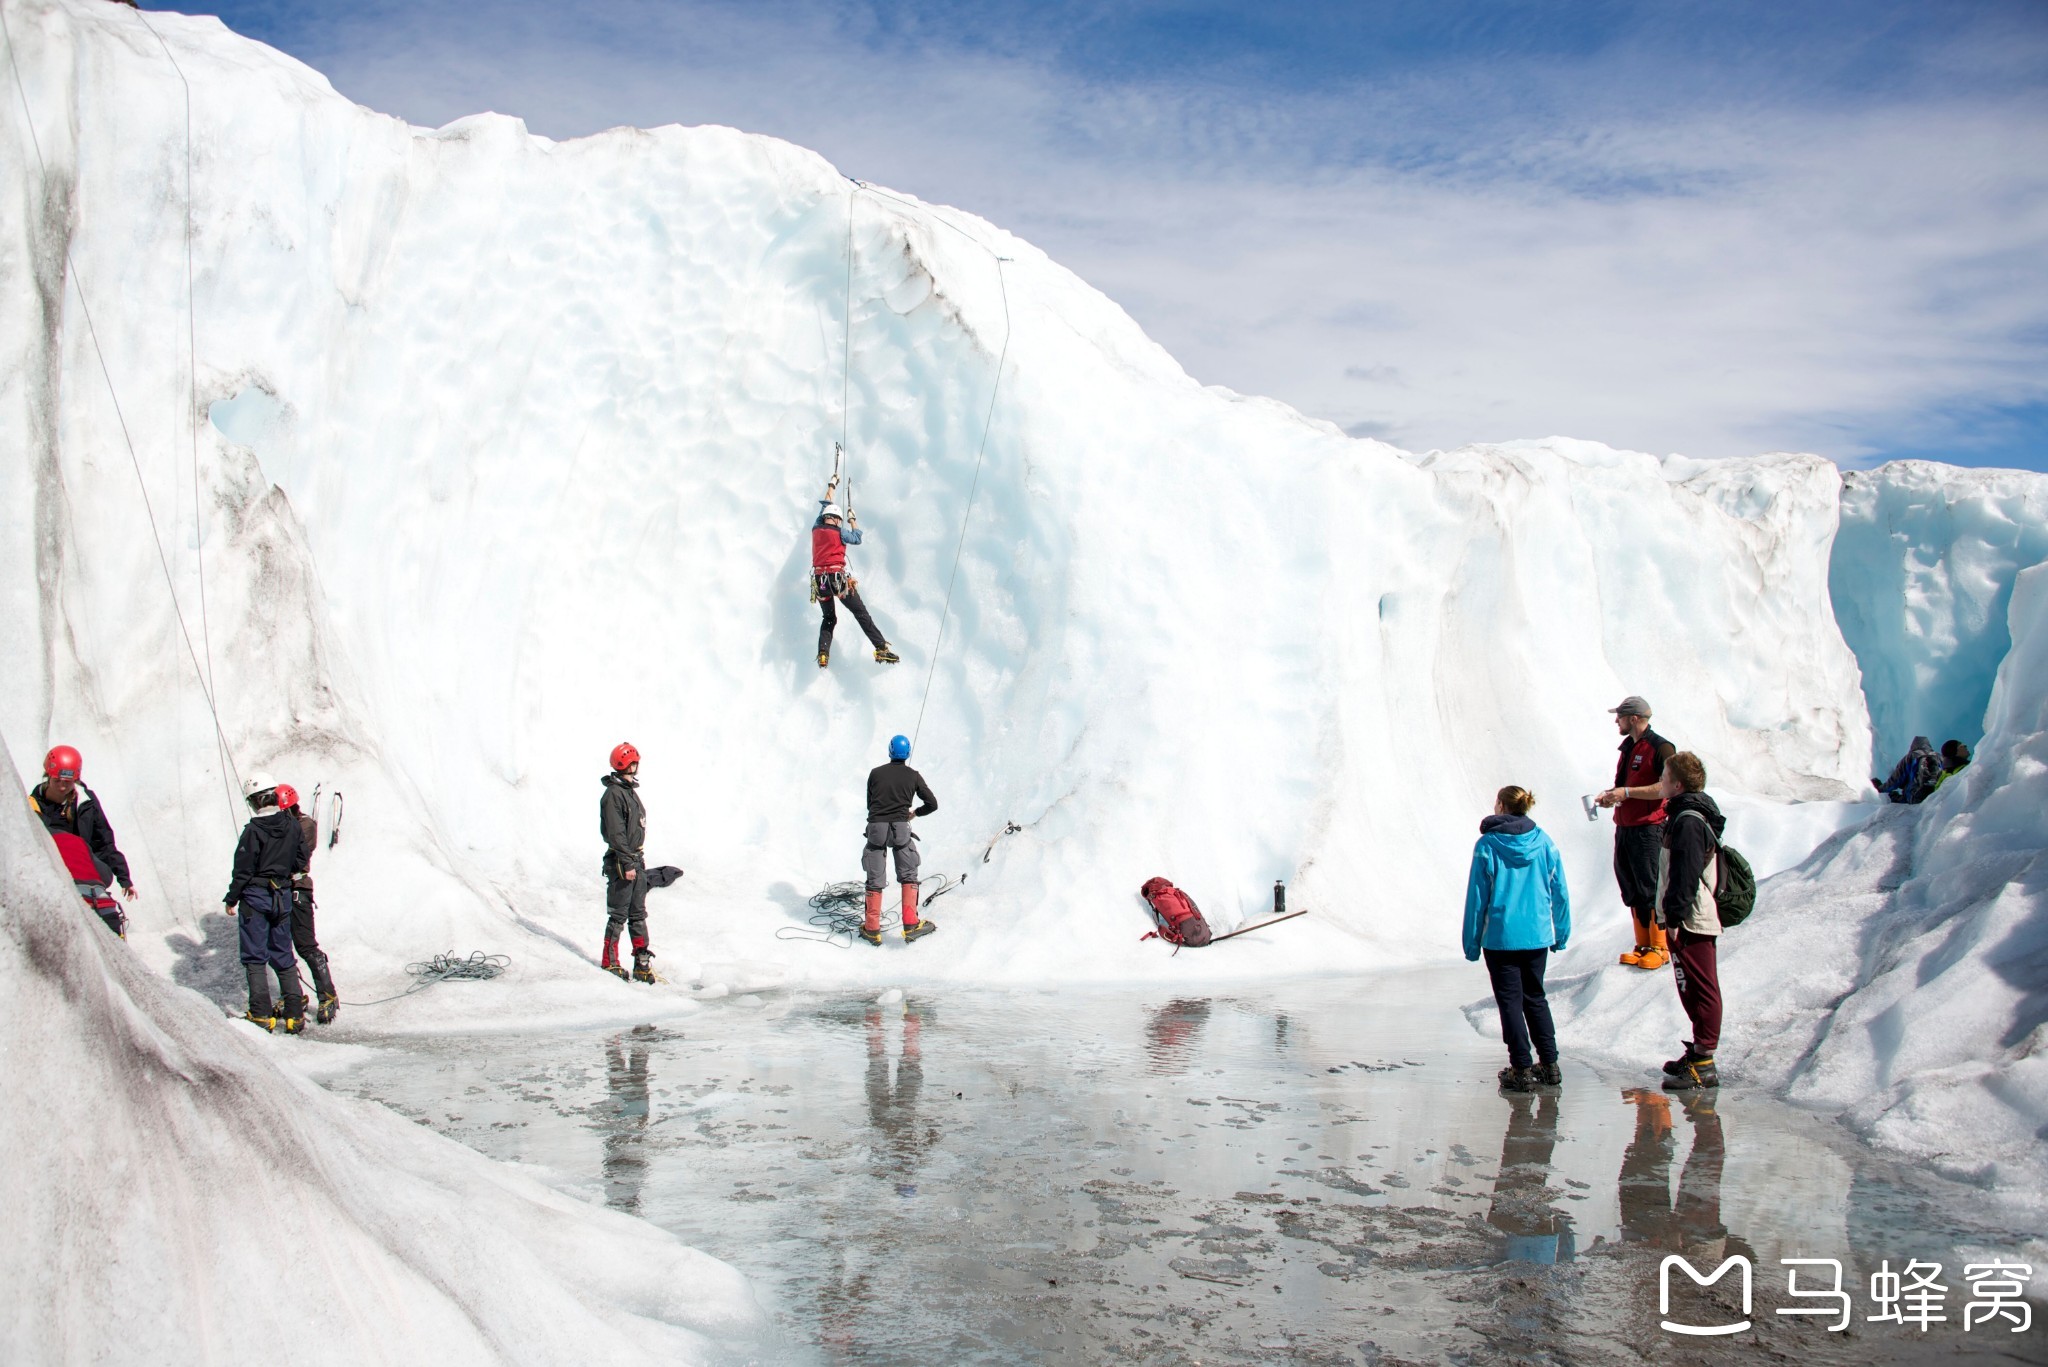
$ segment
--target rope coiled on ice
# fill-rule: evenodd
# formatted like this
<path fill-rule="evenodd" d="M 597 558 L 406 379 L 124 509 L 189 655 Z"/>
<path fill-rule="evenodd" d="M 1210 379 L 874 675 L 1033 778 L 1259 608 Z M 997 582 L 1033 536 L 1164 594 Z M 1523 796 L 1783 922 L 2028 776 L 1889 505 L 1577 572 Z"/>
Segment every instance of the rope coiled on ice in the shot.
<path fill-rule="evenodd" d="M 362 1007 L 396 1001 L 439 983 L 455 981 L 486 981 L 499 977 L 509 966 L 511 957 L 501 954 L 489 954 L 477 949 L 464 958 L 457 958 L 453 952 L 437 954 L 428 960 L 407 964 L 405 972 L 416 980 L 404 992 L 388 997 L 365 1002 L 341 1002 L 343 1006 Z"/>

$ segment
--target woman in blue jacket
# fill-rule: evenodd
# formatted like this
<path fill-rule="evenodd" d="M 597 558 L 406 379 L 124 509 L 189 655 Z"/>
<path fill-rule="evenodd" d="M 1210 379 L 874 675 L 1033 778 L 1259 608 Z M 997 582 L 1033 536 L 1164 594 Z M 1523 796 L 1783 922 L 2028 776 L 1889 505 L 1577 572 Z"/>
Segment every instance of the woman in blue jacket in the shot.
<path fill-rule="evenodd" d="M 1475 962 L 1484 954 L 1511 1063 L 1498 1074 L 1503 1090 L 1521 1092 L 1560 1084 L 1555 1031 L 1543 986 L 1547 953 L 1565 949 L 1570 929 L 1569 901 L 1559 853 L 1550 838 L 1526 815 L 1536 800 L 1526 789 L 1510 785 L 1498 791 L 1494 814 L 1482 820 L 1469 874 L 1463 934 L 1464 957 Z"/>

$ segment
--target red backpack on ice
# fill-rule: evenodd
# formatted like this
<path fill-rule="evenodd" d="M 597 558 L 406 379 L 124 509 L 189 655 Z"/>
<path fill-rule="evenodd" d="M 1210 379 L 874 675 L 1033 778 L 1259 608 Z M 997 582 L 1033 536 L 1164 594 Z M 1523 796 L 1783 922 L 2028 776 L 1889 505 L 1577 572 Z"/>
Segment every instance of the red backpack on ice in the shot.
<path fill-rule="evenodd" d="M 1150 907 L 1158 924 L 1158 929 L 1140 939 L 1160 938 L 1178 946 L 1201 947 L 1211 943 L 1212 933 L 1198 908 L 1188 896 L 1164 877 L 1155 877 L 1145 883 L 1139 891 Z"/>

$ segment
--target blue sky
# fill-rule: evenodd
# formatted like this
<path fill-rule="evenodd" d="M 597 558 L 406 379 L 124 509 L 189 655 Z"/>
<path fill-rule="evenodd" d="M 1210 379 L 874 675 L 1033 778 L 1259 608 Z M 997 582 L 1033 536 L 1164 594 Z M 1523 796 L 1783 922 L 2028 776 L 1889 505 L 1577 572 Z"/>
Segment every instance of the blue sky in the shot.
<path fill-rule="evenodd" d="M 569 138 L 619 124 L 724 123 L 814 147 L 851 175 L 975 211 L 1032 240 L 1122 304 L 1201 381 L 1281 398 L 1313 416 L 1417 450 L 1553 433 L 1704 456 L 1807 449 L 1856 465 L 1905 455 L 2048 470 L 2048 3 L 2014 0 L 1773 4 L 1514 0 L 1251 4 L 1047 0 L 1035 5 L 690 0 L 236 3 L 218 10 L 230 26 L 302 58 L 360 102 L 430 126 L 485 109 L 521 116 L 536 133 Z"/>

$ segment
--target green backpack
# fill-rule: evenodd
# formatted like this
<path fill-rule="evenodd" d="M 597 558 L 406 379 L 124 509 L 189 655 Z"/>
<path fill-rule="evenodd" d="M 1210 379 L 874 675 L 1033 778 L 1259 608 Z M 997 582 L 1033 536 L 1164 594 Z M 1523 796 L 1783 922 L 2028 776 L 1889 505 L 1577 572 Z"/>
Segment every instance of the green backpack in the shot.
<path fill-rule="evenodd" d="M 1733 847 L 1716 840 L 1717 868 L 1714 895 L 1718 920 L 1724 928 L 1731 928 L 1740 924 L 1750 916 L 1756 904 L 1757 883 L 1753 870 L 1746 857 Z"/>

